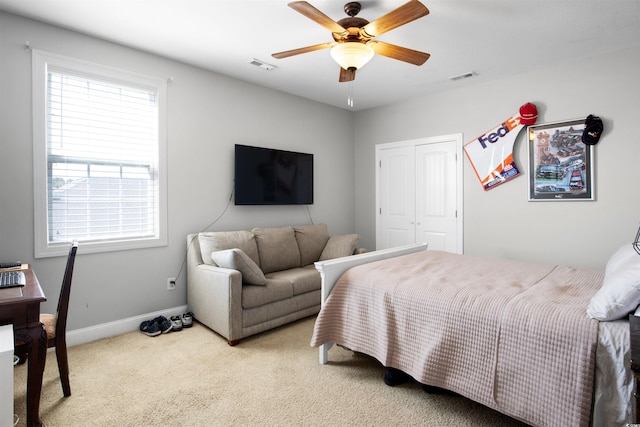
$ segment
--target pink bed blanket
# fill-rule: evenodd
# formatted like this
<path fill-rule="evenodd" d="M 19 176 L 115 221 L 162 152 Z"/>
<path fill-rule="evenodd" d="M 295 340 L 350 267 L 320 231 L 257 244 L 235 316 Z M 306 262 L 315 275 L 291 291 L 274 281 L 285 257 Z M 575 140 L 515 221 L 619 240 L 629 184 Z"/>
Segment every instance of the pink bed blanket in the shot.
<path fill-rule="evenodd" d="M 598 322 L 586 316 L 586 308 L 592 296 L 601 286 L 604 273 L 593 270 L 460 255 L 437 251 L 426 251 L 353 267 L 336 284 L 318 316 L 311 341 L 312 346 L 335 343 L 372 356 L 385 366 L 400 369 L 422 383 L 445 388 L 534 426 L 587 426 L 590 421 Z"/>

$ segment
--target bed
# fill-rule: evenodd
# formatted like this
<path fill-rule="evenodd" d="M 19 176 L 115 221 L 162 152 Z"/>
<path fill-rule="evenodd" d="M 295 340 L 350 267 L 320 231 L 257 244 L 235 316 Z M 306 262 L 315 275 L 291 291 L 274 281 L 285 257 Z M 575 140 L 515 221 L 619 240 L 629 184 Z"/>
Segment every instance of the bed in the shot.
<path fill-rule="evenodd" d="M 401 370 L 423 384 L 447 389 L 533 426 L 615 426 L 632 422 L 633 384 L 629 367 L 629 332 L 627 320 L 598 321 L 585 311 L 601 292 L 606 273 L 601 271 L 510 260 L 502 260 L 427 250 L 426 245 L 420 244 L 372 252 L 315 264 L 322 276 L 322 307 L 315 324 L 310 344 L 319 348 L 320 363 L 327 364 L 329 348 L 334 344 L 374 357 L 384 366 Z"/>

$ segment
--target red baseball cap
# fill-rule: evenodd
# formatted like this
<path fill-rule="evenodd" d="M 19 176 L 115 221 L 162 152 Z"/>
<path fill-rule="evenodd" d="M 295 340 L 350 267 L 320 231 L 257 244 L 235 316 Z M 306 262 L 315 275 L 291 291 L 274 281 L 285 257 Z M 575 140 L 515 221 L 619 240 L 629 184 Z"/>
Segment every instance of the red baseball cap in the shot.
<path fill-rule="evenodd" d="M 536 123 L 538 113 L 535 105 L 531 103 L 527 103 L 523 105 L 519 109 L 521 120 L 520 118 L 520 123 L 524 125 L 531 125 Z"/>

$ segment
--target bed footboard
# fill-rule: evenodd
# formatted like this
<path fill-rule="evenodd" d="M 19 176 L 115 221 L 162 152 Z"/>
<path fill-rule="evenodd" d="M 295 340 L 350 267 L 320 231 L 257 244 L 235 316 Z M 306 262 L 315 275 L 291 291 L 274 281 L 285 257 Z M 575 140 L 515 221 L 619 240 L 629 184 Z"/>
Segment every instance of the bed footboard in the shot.
<path fill-rule="evenodd" d="M 375 251 L 341 258 L 318 262 L 314 263 L 316 268 L 320 273 L 321 277 L 321 303 L 323 307 L 325 302 L 338 279 L 341 277 L 344 272 L 353 267 L 363 264 L 390 258 L 426 250 L 428 245 L 425 243 L 420 243 Z M 320 346 L 319 351 L 319 360 L 322 365 L 328 363 L 328 352 L 333 343 L 327 343 Z"/>

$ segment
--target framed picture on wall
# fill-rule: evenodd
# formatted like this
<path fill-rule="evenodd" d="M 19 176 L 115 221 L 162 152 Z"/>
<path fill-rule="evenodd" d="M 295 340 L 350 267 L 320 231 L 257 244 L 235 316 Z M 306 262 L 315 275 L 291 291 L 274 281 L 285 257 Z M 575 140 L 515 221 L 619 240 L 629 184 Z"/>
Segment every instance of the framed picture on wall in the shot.
<path fill-rule="evenodd" d="M 528 126 L 529 183 L 529 201 L 537 201 L 594 200 L 593 145 L 584 144 L 581 139 L 584 128 L 585 118 L 567 121 Z"/>

